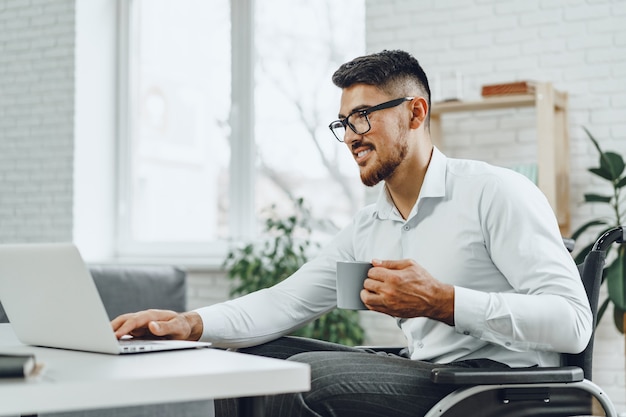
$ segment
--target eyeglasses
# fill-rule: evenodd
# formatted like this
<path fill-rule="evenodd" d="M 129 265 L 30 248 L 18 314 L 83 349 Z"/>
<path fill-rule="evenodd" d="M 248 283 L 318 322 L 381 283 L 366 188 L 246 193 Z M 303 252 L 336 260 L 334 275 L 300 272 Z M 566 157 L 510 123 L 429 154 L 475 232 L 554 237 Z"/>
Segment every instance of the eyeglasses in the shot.
<path fill-rule="evenodd" d="M 362 110 L 357 110 L 351 113 L 345 118 L 336 120 L 329 124 L 329 128 L 339 142 L 344 142 L 345 132 L 348 125 L 353 132 L 359 135 L 367 133 L 372 128 L 369 120 L 368 115 L 376 111 L 382 110 L 395 107 L 406 101 L 414 100 L 414 97 L 405 97 L 396 99 Z"/>

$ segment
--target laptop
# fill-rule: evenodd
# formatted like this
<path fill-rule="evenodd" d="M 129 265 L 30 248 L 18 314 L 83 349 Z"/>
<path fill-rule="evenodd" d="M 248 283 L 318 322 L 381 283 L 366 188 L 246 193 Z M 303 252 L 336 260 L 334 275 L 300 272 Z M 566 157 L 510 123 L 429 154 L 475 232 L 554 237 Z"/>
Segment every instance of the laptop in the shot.
<path fill-rule="evenodd" d="M 146 340 L 130 339 L 118 340 L 115 336 L 106 311 L 92 277 L 77 248 L 71 243 L 39 243 L 35 244 L 22 244 L 0 245 L 0 299 L 17 338 L 24 344 L 47 347 L 113 354 L 136 353 L 208 347 L 211 343 L 171 340 Z"/>

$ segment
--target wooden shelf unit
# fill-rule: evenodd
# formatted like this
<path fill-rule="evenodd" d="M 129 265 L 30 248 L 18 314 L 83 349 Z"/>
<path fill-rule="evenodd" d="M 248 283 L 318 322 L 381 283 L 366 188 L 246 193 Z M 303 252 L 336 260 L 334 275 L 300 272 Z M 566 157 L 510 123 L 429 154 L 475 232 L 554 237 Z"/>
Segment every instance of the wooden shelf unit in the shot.
<path fill-rule="evenodd" d="M 461 101 L 433 103 L 431 109 L 431 122 L 430 127 L 433 143 L 443 150 L 445 143 L 442 134 L 442 115 L 446 113 L 459 112 L 471 112 L 507 108 L 534 107 L 536 115 L 537 153 L 538 186 L 546 196 L 557 217 L 562 235 L 568 237 L 570 226 L 569 191 L 569 138 L 567 122 L 568 104 L 568 98 L 567 93 L 554 90 L 550 83 L 535 83 L 535 93 L 526 94 L 494 96 L 475 101 Z"/>

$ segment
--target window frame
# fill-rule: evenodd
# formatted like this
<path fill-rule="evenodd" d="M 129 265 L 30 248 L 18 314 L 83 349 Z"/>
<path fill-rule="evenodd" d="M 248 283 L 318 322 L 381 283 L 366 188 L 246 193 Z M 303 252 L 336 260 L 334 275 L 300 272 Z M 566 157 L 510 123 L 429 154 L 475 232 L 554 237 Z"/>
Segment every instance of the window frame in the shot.
<path fill-rule="evenodd" d="M 119 259 L 152 260 L 159 258 L 168 263 L 173 258 L 179 259 L 187 264 L 221 265 L 228 251 L 229 243 L 255 238 L 254 191 L 254 165 L 255 151 L 254 118 L 254 0 L 230 0 L 231 32 L 231 106 L 229 115 L 231 154 L 229 166 L 229 208 L 229 239 L 203 242 L 138 242 L 130 236 L 131 220 L 129 205 L 130 195 L 131 139 L 132 123 L 130 112 L 133 106 L 130 84 L 136 75 L 133 71 L 132 42 L 132 0 L 118 0 L 118 23 L 117 106 L 117 143 L 116 192 L 117 200 L 115 226 L 115 257 Z"/>

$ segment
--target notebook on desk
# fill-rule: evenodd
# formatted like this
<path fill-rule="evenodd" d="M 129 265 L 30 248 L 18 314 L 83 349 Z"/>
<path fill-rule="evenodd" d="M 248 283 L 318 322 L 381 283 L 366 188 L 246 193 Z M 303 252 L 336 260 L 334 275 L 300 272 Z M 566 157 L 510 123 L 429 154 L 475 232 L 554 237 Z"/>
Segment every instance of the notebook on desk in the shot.
<path fill-rule="evenodd" d="M 22 244 L 0 245 L 0 299 L 15 333 L 22 343 L 30 345 L 113 354 L 136 353 L 206 347 L 211 343 L 169 340 L 143 340 L 131 339 L 118 341 L 114 334 L 106 311 L 92 277 L 77 248 L 72 243 L 52 243 L 48 244 Z"/>

